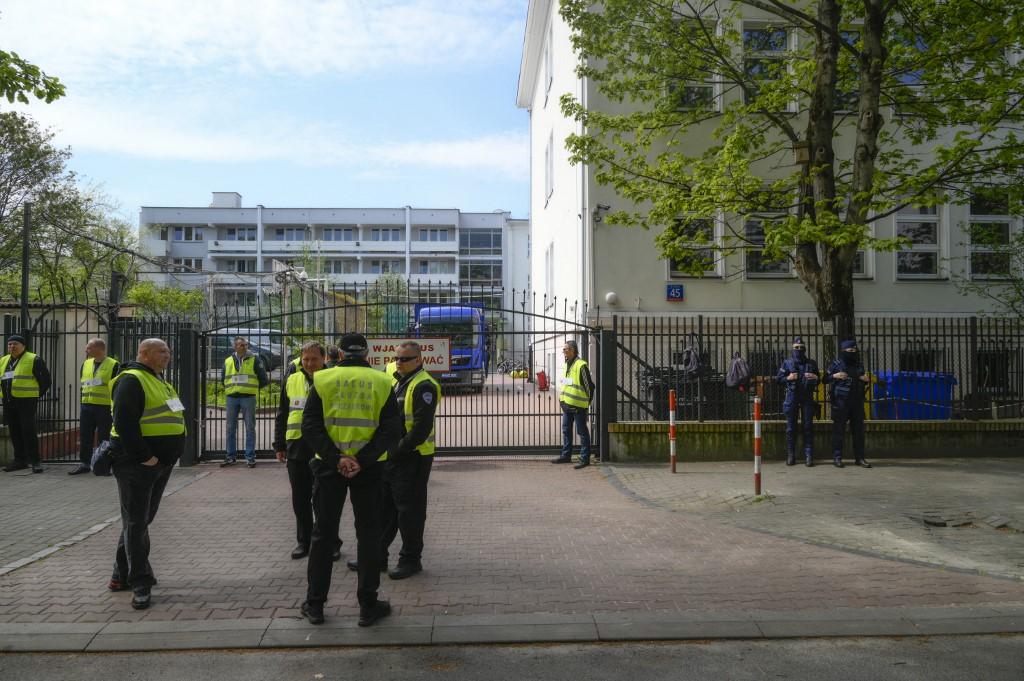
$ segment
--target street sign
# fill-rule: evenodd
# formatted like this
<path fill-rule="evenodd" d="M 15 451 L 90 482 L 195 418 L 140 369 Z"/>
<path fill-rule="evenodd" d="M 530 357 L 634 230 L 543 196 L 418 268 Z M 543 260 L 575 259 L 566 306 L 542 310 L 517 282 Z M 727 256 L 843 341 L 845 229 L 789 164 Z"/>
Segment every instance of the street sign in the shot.
<path fill-rule="evenodd" d="M 684 287 L 682 284 L 668 284 L 666 288 L 666 300 L 670 302 L 681 302 L 685 300 Z"/>
<path fill-rule="evenodd" d="M 368 347 L 367 360 L 372 367 L 383 371 L 388 363 L 393 360 L 397 353 L 398 348 L 403 342 L 413 341 L 419 344 L 421 348 L 424 368 L 431 372 L 446 372 L 451 370 L 450 361 L 450 339 L 446 338 L 377 338 L 371 337 L 367 339 Z"/>

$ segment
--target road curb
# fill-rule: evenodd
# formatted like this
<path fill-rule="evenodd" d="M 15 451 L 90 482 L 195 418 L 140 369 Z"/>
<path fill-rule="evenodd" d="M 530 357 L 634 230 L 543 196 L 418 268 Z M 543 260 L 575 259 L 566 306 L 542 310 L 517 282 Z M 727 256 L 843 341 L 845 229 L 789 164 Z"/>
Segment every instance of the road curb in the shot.
<path fill-rule="evenodd" d="M 414 645 L 560 643 L 845 637 L 1010 634 L 1024 633 L 1024 603 L 991 606 L 840 609 L 826 611 L 748 612 L 600 613 L 581 615 L 543 614 L 391 617 L 370 628 L 358 628 L 354 617 L 329 619 L 325 625 L 311 626 L 299 617 L 283 618 L 79 624 L 0 624 L 0 652 L 90 652 L 297 648 L 302 647 L 354 647 Z"/>

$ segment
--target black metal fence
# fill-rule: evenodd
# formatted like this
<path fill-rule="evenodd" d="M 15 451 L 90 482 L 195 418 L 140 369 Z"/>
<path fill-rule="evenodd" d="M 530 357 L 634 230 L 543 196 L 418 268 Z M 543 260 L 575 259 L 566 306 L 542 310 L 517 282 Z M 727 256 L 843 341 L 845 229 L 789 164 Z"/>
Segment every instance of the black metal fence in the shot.
<path fill-rule="evenodd" d="M 668 420 L 668 390 L 677 390 L 677 418 L 692 421 L 750 419 L 754 395 L 761 398 L 764 417 L 781 419 L 784 387 L 776 381 L 777 368 L 789 353 L 794 337 L 799 336 L 807 343 L 807 353 L 824 370 L 837 353 L 837 337 L 816 318 L 692 316 L 613 318 L 618 347 L 616 412 L 619 420 Z M 1021 416 L 1024 403 L 1024 327 L 1019 320 L 972 317 L 902 317 L 877 319 L 863 318 L 856 321 L 855 331 L 865 368 L 870 373 L 866 409 L 869 418 L 891 420 L 1012 418 Z M 748 391 L 741 392 L 725 386 L 725 378 L 736 352 L 748 362 L 753 377 Z M 819 416 L 827 418 L 830 414 L 825 385 L 815 392 Z M 698 372 L 684 371 L 683 362 L 687 350 L 694 350 L 700 358 Z"/>

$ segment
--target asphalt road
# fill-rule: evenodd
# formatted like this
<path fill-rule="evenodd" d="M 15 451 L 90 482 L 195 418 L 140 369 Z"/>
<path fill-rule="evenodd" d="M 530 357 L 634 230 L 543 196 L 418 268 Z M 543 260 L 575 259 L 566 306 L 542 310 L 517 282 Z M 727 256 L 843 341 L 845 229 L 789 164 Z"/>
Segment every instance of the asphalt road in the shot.
<path fill-rule="evenodd" d="M 582 679 L 590 681 L 708 679 L 727 681 L 774 679 L 869 681 L 961 681 L 968 678 L 989 681 L 1021 681 L 1024 677 L 1024 635 L 971 636 L 967 637 L 816 639 L 637 644 L 486 646 L 287 650 L 264 652 L 235 651 L 132 654 L 0 654 L 0 678 L 13 681 L 141 679 L 151 680 L 214 679 L 221 681 L 331 681 L 344 679 L 465 680 L 512 681 Z"/>

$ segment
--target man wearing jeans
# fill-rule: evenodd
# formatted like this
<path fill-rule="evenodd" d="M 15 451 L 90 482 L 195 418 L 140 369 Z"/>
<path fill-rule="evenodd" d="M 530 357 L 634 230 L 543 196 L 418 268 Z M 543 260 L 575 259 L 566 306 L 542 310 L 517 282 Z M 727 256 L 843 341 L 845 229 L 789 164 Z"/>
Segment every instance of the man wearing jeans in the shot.
<path fill-rule="evenodd" d="M 559 400 L 562 411 L 562 426 L 563 444 L 560 456 L 551 463 L 570 463 L 573 443 L 573 425 L 580 438 L 580 454 L 579 461 L 574 468 L 581 469 L 589 466 L 591 440 L 588 425 L 588 411 L 594 392 L 594 385 L 587 362 L 579 357 L 578 344 L 573 340 L 568 340 L 563 347 L 563 354 L 566 362 L 564 374 L 559 381 Z"/>
<path fill-rule="evenodd" d="M 256 399 L 259 389 L 267 385 L 269 380 L 261 359 L 249 352 L 247 339 L 236 337 L 234 341 L 234 353 L 225 359 L 223 376 L 226 398 L 226 457 L 221 467 L 233 465 L 236 459 L 237 449 L 236 435 L 238 415 L 242 415 L 245 428 L 245 455 L 249 469 L 255 467 L 255 419 Z"/>

